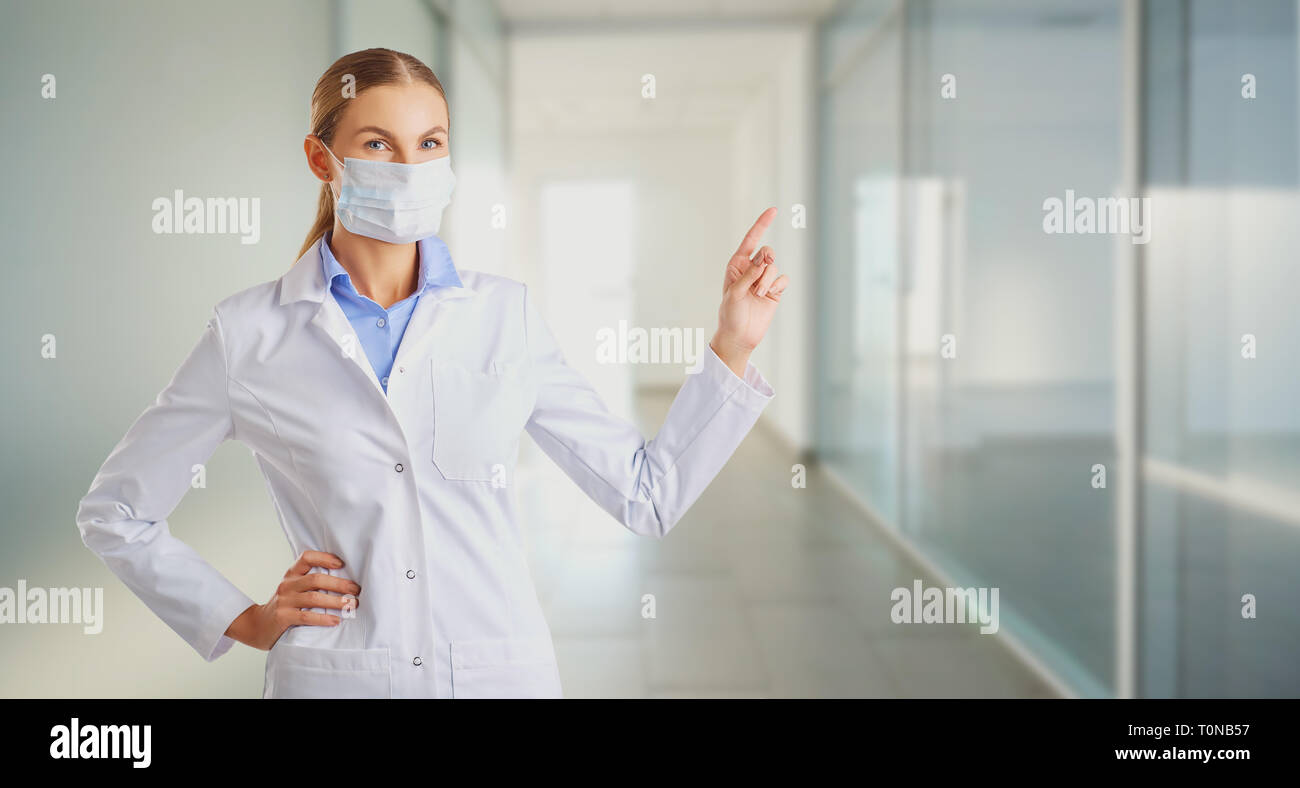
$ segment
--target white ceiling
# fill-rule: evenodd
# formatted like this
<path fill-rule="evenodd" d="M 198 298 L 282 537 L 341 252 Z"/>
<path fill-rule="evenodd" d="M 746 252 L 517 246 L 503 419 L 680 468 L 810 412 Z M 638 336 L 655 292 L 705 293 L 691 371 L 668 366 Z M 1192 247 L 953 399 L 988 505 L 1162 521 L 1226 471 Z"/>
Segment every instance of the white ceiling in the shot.
<path fill-rule="evenodd" d="M 772 29 L 728 31 L 713 29 L 705 31 L 654 31 L 645 33 L 555 34 L 511 36 L 511 116 L 516 133 L 605 134 L 615 132 L 699 131 L 731 129 L 756 95 L 788 61 L 791 49 L 791 32 Z M 656 95 L 652 100 L 641 97 L 642 75 L 654 74 Z"/>
<path fill-rule="evenodd" d="M 622 23 L 642 21 L 715 21 L 728 22 L 751 21 L 786 21 L 813 20 L 827 14 L 839 0 L 656 0 L 649 2 L 642 0 L 496 0 L 501 15 L 509 26 L 563 23 Z"/>
<path fill-rule="evenodd" d="M 789 58 L 791 28 L 806 28 L 836 8 L 839 0 L 523 0 L 495 0 L 510 33 L 512 121 L 515 132 L 533 133 L 598 134 L 734 129 L 740 115 Z M 642 75 L 654 74 L 656 98 L 641 98 Z"/>

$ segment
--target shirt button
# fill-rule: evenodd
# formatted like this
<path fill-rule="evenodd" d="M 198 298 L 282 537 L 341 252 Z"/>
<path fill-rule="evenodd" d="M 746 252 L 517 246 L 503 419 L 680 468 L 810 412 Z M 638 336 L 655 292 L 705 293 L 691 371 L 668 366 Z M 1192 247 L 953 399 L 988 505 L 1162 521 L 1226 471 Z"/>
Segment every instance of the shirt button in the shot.
<path fill-rule="evenodd" d="M 413 570 L 407 570 L 406 575 L 407 579 L 412 579 L 416 576 L 416 572 Z"/>
<path fill-rule="evenodd" d="M 379 318 L 377 321 L 377 325 L 378 327 L 382 327 L 384 326 L 386 322 L 384 318 Z"/>
<path fill-rule="evenodd" d="M 412 659 L 412 664 L 417 667 L 422 665 L 422 661 L 421 657 L 417 656 Z"/>
<path fill-rule="evenodd" d="M 385 386 L 389 385 L 388 384 L 389 380 L 390 379 L 386 376 L 381 379 L 382 384 Z"/>
<path fill-rule="evenodd" d="M 399 473 L 401 473 L 404 469 L 404 468 L 403 464 L 399 463 L 395 465 L 395 471 Z"/>

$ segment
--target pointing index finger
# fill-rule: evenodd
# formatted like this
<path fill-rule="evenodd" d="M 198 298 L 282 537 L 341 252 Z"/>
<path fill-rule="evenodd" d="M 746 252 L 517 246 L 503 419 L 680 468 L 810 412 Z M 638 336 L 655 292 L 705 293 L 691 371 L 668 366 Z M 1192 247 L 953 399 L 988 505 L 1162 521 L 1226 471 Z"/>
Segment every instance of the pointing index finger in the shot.
<path fill-rule="evenodd" d="M 775 217 L 777 209 L 773 206 L 768 208 L 761 214 L 745 236 L 737 250 L 736 254 L 742 254 L 747 258 L 752 255 L 764 233 Z"/>

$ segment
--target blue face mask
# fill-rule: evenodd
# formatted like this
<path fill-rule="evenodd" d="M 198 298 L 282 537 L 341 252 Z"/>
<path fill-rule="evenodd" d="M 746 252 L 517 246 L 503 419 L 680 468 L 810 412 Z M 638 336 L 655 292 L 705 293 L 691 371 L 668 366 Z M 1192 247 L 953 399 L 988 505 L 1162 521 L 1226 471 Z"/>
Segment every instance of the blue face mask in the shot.
<path fill-rule="evenodd" d="M 395 244 L 408 244 L 436 234 L 439 230 L 443 211 L 449 203 L 456 179 L 451 169 L 449 155 L 418 164 L 375 161 L 348 157 L 342 162 L 326 147 L 330 154 L 344 169 L 334 212 L 348 232 Z"/>

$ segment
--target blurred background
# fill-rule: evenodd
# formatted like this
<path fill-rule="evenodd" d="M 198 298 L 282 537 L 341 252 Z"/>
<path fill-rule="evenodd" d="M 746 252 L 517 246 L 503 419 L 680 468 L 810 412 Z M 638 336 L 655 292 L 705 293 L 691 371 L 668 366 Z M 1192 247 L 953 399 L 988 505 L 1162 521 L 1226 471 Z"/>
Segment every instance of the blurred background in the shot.
<path fill-rule="evenodd" d="M 569 697 L 1177 697 L 1300 696 L 1300 379 L 1297 0 L 664 0 L 227 0 L 220 2 L 0 0 L 3 262 L 11 303 L 0 315 L 4 369 L 0 587 L 104 587 L 103 633 L 68 624 L 0 624 L 0 696 L 260 696 L 265 654 L 242 646 L 206 665 L 83 547 L 73 515 L 100 463 L 192 348 L 217 300 L 286 271 L 312 222 L 317 186 L 301 155 L 311 89 L 337 55 L 376 45 L 405 51 L 429 63 L 448 90 L 457 191 L 442 226 L 457 264 L 528 282 L 569 358 L 620 412 L 653 436 L 682 377 L 683 363 L 601 363 L 596 333 L 627 326 L 713 332 L 725 260 L 764 207 L 780 209 L 765 239 L 793 283 L 755 362 L 778 392 L 753 433 L 696 505 L 663 542 L 635 537 L 593 506 L 528 442 L 518 478 L 534 571 Z M 173 529 L 255 599 L 266 598 L 292 559 L 252 456 L 228 442 L 208 462 L 207 488 L 191 490 L 171 519 Z M 1000 628 L 892 623 L 890 591 L 914 584 L 1000 589 Z M 154 199 L 186 196 L 258 198 L 262 223 L 256 244 L 232 235 L 154 234 Z M 1149 243 L 1121 234 L 1044 232 L 1044 200 L 1076 196 L 1148 198 Z"/>

